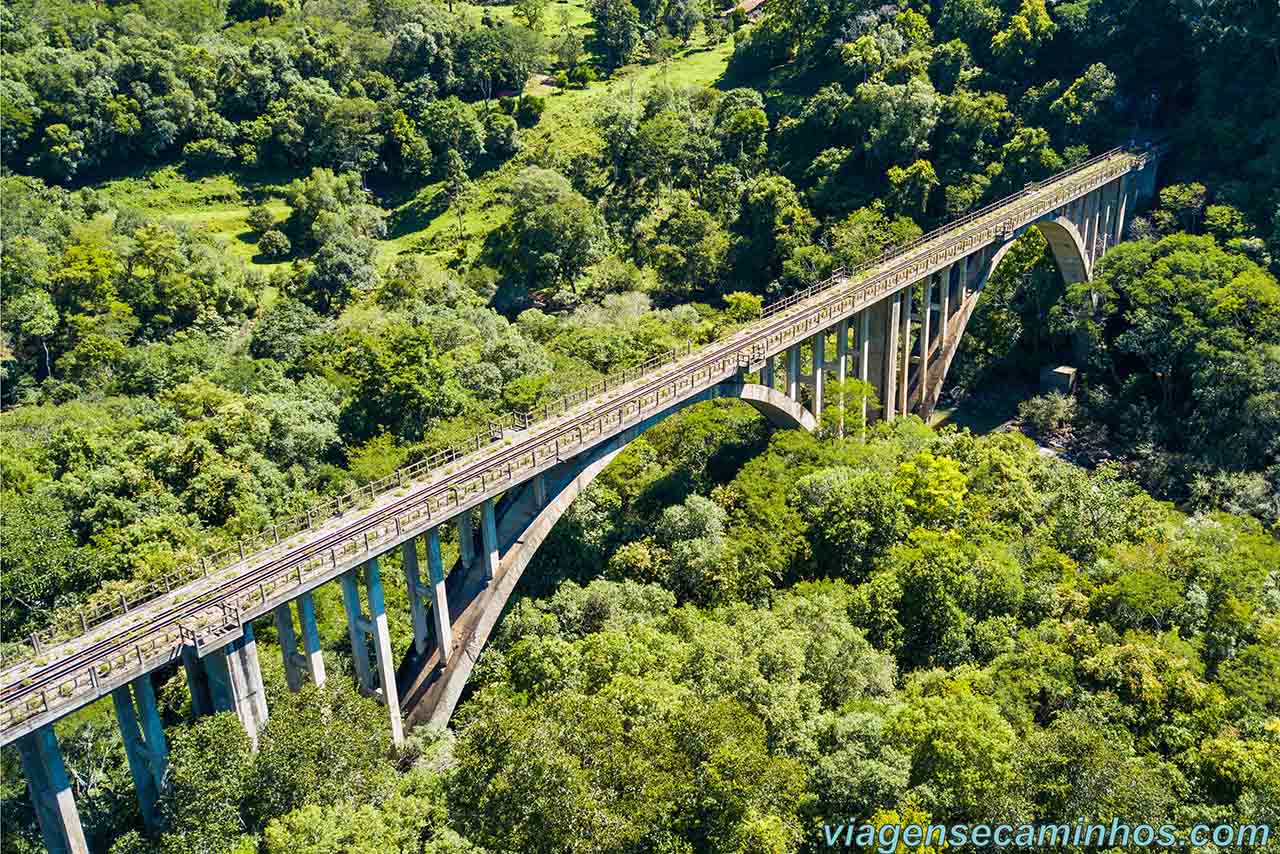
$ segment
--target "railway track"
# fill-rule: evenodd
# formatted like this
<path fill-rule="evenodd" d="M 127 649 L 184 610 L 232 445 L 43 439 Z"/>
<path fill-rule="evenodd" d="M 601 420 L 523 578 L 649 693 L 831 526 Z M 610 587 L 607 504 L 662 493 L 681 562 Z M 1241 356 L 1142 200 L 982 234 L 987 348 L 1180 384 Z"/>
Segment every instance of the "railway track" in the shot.
<path fill-rule="evenodd" d="M 1036 197 L 1053 189 L 1071 172 L 1004 200 L 926 236 L 887 262 L 888 266 L 848 287 L 850 276 L 838 276 L 771 307 L 764 319 L 615 391 L 613 395 L 587 401 L 551 424 L 536 424 L 514 435 L 511 444 L 495 450 L 491 446 L 474 453 L 461 469 L 436 476 L 399 497 L 294 548 L 275 546 L 285 552 L 255 567 L 253 556 L 220 572 L 226 578 L 184 602 L 174 602 L 135 622 L 118 618 L 100 628 L 111 636 L 71 650 L 46 666 L 25 660 L 0 675 L 0 704 L 6 729 L 19 722 L 13 709 L 50 690 L 54 690 L 134 646 L 139 636 L 169 631 L 207 613 L 214 612 L 279 575 L 382 526 L 406 512 L 457 490 L 457 486 L 512 464 L 575 433 L 581 438 L 585 427 L 617 411 L 642 408 L 643 401 L 681 383 L 706 370 L 709 382 L 711 367 L 737 361 L 744 351 L 757 354 L 767 341 L 834 304 L 875 289 L 901 268 L 972 238 L 974 231 L 1000 221 L 1020 222 L 1035 205 Z M 1073 171 L 1086 171 L 1119 155 L 1118 148 Z M 43 656 L 58 656 L 59 650 L 76 644 L 74 639 L 47 650 Z M 582 443 L 574 454 L 588 447 Z"/>

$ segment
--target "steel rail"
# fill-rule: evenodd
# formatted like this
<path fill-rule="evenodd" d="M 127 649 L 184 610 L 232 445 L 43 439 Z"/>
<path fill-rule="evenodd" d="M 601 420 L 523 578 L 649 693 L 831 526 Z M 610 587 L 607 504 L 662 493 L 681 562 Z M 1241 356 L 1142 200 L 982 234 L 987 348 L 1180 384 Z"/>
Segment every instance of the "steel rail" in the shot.
<path fill-rule="evenodd" d="M 126 627 L 110 637 L 76 651 L 18 681 L 0 688 L 0 707 L 63 683 L 72 673 L 97 666 L 103 657 L 134 644 L 133 637 L 178 625 L 196 615 L 221 607 L 269 579 L 373 530 L 404 512 L 458 489 L 459 481 L 464 484 L 533 453 L 535 468 L 538 450 L 571 434 L 582 435 L 582 428 L 632 406 L 717 364 L 735 361 L 745 350 L 771 338 L 810 319 L 832 304 L 853 298 L 885 282 L 923 256 L 934 255 L 976 236 L 964 227 L 1050 187 L 1067 178 L 1119 153 L 1117 149 L 1052 179 L 1043 182 L 920 238 L 889 257 L 895 265 L 869 278 L 855 281 L 852 288 L 842 288 L 837 295 L 807 307 L 800 316 L 791 313 L 772 322 L 747 327 L 688 355 L 697 357 L 690 363 L 677 362 L 670 368 L 607 401 L 603 412 L 596 403 L 579 413 L 567 413 L 550 429 L 528 434 L 523 440 L 493 454 L 489 449 L 458 470 L 436 477 L 401 498 L 266 563 L 235 575 L 222 585 Z M 880 258 L 849 273 L 839 274 L 771 307 L 762 321 L 827 292 L 866 269 L 884 263 Z M 1022 219 L 1030 206 L 1021 206 L 1000 216 L 1005 221 Z M 929 245 L 926 253 L 911 251 L 949 233 L 954 236 L 939 245 Z M 576 454 L 586 449 L 582 439 Z"/>

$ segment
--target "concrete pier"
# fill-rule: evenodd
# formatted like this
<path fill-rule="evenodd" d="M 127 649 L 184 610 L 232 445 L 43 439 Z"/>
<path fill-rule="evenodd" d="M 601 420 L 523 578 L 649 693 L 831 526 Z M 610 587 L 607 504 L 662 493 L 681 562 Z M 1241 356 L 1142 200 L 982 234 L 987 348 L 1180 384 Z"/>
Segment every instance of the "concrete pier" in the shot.
<path fill-rule="evenodd" d="M 417 549 L 417 538 L 404 542 L 401 547 L 404 571 L 408 593 L 414 636 L 414 649 L 418 655 L 425 654 L 428 648 L 429 636 L 427 610 L 427 602 L 429 598 L 429 591 L 421 581 Z"/>
<path fill-rule="evenodd" d="M 404 741 L 403 723 L 397 687 L 379 561 L 375 557 L 363 565 L 365 592 L 368 604 L 368 615 L 364 613 L 359 590 L 359 568 L 342 575 L 343 600 L 347 614 L 357 680 L 361 691 L 372 696 L 378 696 L 387 707 L 392 731 L 393 742 L 398 746 Z M 373 650 L 372 660 L 370 654 L 370 640 Z"/>
<path fill-rule="evenodd" d="M 486 583 L 492 581 L 497 570 L 500 558 L 497 538 L 494 499 L 489 499 L 481 504 L 482 522 L 481 531 L 484 578 Z"/>
<path fill-rule="evenodd" d="M 427 552 L 430 592 L 437 647 L 440 652 L 440 660 L 447 663 L 453 644 L 451 619 L 446 589 L 444 565 L 441 552 L 439 530 L 433 527 L 427 534 Z"/>
<path fill-rule="evenodd" d="M 161 822 L 158 807 L 158 799 L 163 790 L 165 773 L 167 766 L 167 744 L 159 714 L 150 674 L 146 674 L 131 682 L 112 691 L 112 698 L 141 812 L 146 827 L 152 832 L 159 830 Z"/>
<path fill-rule="evenodd" d="M 318 686 L 324 684 L 326 677 L 312 594 L 305 593 L 292 603 L 287 603 L 276 608 L 273 614 L 281 647 L 287 685 L 291 691 L 299 691 L 307 678 Z M 296 607 L 303 648 L 299 651 L 298 634 L 294 626 L 293 611 Z"/>
<path fill-rule="evenodd" d="M 16 742 L 44 843 L 50 854 L 88 854 L 88 849 L 69 780 L 52 725 L 48 725 L 20 738 Z"/>

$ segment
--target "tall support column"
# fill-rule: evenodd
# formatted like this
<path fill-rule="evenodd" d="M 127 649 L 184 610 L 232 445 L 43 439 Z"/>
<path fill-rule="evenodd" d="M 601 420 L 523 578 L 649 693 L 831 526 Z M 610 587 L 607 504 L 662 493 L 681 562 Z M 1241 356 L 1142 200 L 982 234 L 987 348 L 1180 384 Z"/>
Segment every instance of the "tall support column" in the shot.
<path fill-rule="evenodd" d="M 787 386 L 786 391 L 787 397 L 793 400 L 799 400 L 800 362 L 801 351 L 799 343 L 793 345 L 787 350 L 786 377 Z"/>
<path fill-rule="evenodd" d="M 214 710 L 206 669 L 194 648 L 187 646 L 183 646 L 181 654 L 191 699 L 191 709 L 193 717 L 198 718 L 213 714 Z"/>
<path fill-rule="evenodd" d="M 940 348 L 945 346 L 949 330 L 952 301 L 952 266 L 950 265 L 942 271 L 942 276 L 940 296 L 939 330 Z"/>
<path fill-rule="evenodd" d="M 1119 179 L 1118 204 L 1113 237 L 1116 244 L 1120 243 L 1123 239 L 1127 212 L 1130 183 L 1129 175 L 1125 174 Z"/>
<path fill-rule="evenodd" d="M 371 696 L 380 697 L 388 709 L 394 743 L 398 746 L 403 743 L 403 726 L 394 669 L 379 561 L 375 556 L 363 565 L 365 591 L 370 614 L 365 615 L 360 599 L 359 567 L 341 576 L 344 604 L 347 612 L 357 678 L 361 692 Z M 372 641 L 373 653 L 372 661 L 369 654 L 370 638 Z M 373 684 L 376 670 L 377 685 Z"/>
<path fill-rule="evenodd" d="M 51 854 L 88 854 L 88 849 L 70 784 L 52 725 L 47 725 L 17 740 L 17 745 L 45 846 Z"/>
<path fill-rule="evenodd" d="M 761 383 L 770 389 L 774 388 L 776 379 L 776 368 L 774 356 L 768 356 L 765 361 L 764 367 L 761 373 Z"/>
<path fill-rule="evenodd" d="M 927 391 L 929 371 L 929 361 L 931 345 L 931 326 L 934 282 L 932 274 L 924 282 L 923 302 L 921 308 L 920 359 L 919 374 L 919 398 L 922 416 L 927 398 Z"/>
<path fill-rule="evenodd" d="M 272 613 L 280 645 L 286 681 L 289 690 L 295 693 L 301 689 L 304 681 L 304 662 L 298 650 L 297 635 L 294 628 L 291 604 L 287 602 L 276 607 Z"/>
<path fill-rule="evenodd" d="M 1099 240 L 1102 209 L 1102 189 L 1094 190 L 1094 209 L 1090 235 L 1089 249 L 1091 264 L 1095 263 L 1098 259 L 1099 255 L 1097 248 Z"/>
<path fill-rule="evenodd" d="M 500 558 L 497 538 L 495 513 L 493 499 L 487 499 L 481 504 L 482 514 L 482 540 L 484 568 L 484 579 L 486 583 L 492 581 L 498 568 Z"/>
<path fill-rule="evenodd" d="M 352 649 L 352 659 L 358 686 L 362 693 L 369 694 L 374 693 L 373 671 L 366 639 L 367 627 L 360 600 L 358 578 L 359 568 L 355 568 L 341 576 L 342 597 L 347 618 L 349 637 Z"/>
<path fill-rule="evenodd" d="M 957 300 L 956 311 L 959 311 L 968 298 L 969 280 L 969 256 L 965 256 L 960 260 L 959 283 L 957 289 Z"/>
<path fill-rule="evenodd" d="M 303 657 L 307 673 L 315 685 L 322 686 L 326 680 L 326 674 L 313 597 L 310 591 L 298 597 L 296 601 L 300 628 L 302 635 L 304 652 Z"/>
<path fill-rule="evenodd" d="M 837 361 L 837 371 L 836 376 L 839 392 L 840 417 L 838 427 L 839 436 L 844 436 L 846 417 L 846 391 L 845 384 L 847 380 L 848 368 L 848 330 L 849 324 L 848 319 L 843 319 L 837 324 L 836 335 Z"/>
<path fill-rule="evenodd" d="M 433 527 L 427 533 L 427 553 L 429 580 L 429 585 L 437 646 L 440 652 L 440 663 L 447 664 L 453 647 L 450 615 L 445 584 L 445 572 L 441 552 L 439 530 Z"/>
<path fill-rule="evenodd" d="M 1085 195 L 1082 200 L 1082 204 L 1080 228 L 1081 235 L 1084 245 L 1084 252 L 1086 260 L 1091 263 L 1092 258 L 1091 241 L 1091 235 L 1090 231 L 1093 221 L 1092 209 L 1093 192 Z"/>
<path fill-rule="evenodd" d="M 912 317 L 914 293 L 914 288 L 910 287 L 903 290 L 903 305 L 900 318 L 901 324 L 901 368 L 897 386 L 898 400 L 897 409 L 898 413 L 904 416 L 910 412 L 909 391 L 910 366 L 912 351 Z"/>
<path fill-rule="evenodd" d="M 167 764 L 167 746 L 152 684 L 150 674 L 144 674 L 132 682 L 113 690 L 112 697 L 144 823 L 149 830 L 155 832 L 160 826 L 158 803 Z"/>
<path fill-rule="evenodd" d="M 475 557 L 475 539 L 471 511 L 469 510 L 457 515 L 457 522 L 461 565 L 468 570 L 474 563 Z"/>
<path fill-rule="evenodd" d="M 378 560 L 374 558 L 366 564 L 366 591 L 370 613 L 370 626 L 372 635 L 382 699 L 388 709 L 394 745 L 400 746 L 404 740 L 403 725 L 396 681 L 385 601 Z"/>
<path fill-rule="evenodd" d="M 1100 257 L 1104 255 L 1109 245 L 1109 238 L 1112 230 L 1113 200 L 1107 197 L 1105 192 L 1107 188 L 1104 187 L 1102 191 L 1104 200 L 1100 231 L 1098 255 Z"/>
<path fill-rule="evenodd" d="M 871 323 L 870 310 L 868 307 L 858 314 L 857 351 L 857 378 L 866 384 L 870 382 L 871 343 L 870 338 Z M 862 422 L 863 427 L 862 434 L 865 439 L 865 428 L 868 422 L 869 412 L 868 401 L 864 395 L 861 408 Z"/>
<path fill-rule="evenodd" d="M 812 411 L 816 421 L 821 425 L 825 389 L 824 385 L 826 368 L 825 363 L 825 347 L 826 333 L 824 329 L 811 339 L 813 378 L 813 394 Z"/>
<path fill-rule="evenodd" d="M 419 656 L 425 654 L 428 648 L 428 620 L 426 610 L 427 588 L 422 584 L 417 553 L 417 538 L 411 538 L 401 545 L 404 569 L 410 604 L 412 622 L 414 633 L 414 649 Z"/>
<path fill-rule="evenodd" d="M 883 374 L 882 385 L 883 402 L 882 411 L 886 420 L 891 420 L 897 416 L 899 403 L 897 389 L 898 366 L 900 343 L 899 335 L 904 298 L 901 291 L 889 298 L 885 318 L 884 346 L 882 370 Z"/>
<path fill-rule="evenodd" d="M 532 478 L 531 483 L 533 494 L 533 499 L 537 508 L 541 509 L 547 505 L 548 499 L 545 473 L 539 473 Z"/>
<path fill-rule="evenodd" d="M 261 673 L 251 624 L 245 624 L 243 636 L 225 647 L 211 652 L 200 659 L 206 674 L 214 712 L 234 712 L 240 720 L 255 750 L 260 732 L 267 720 L 267 710 Z"/>

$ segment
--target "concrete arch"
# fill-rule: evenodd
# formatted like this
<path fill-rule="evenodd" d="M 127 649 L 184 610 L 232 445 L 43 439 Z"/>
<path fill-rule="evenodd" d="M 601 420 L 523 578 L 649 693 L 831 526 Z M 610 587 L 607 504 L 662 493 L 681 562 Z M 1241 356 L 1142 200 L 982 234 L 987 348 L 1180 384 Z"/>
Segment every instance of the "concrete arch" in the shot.
<path fill-rule="evenodd" d="M 1000 263 L 1019 237 L 1023 236 L 1030 228 L 1038 229 L 1048 244 L 1066 285 L 1091 280 L 1091 268 L 1083 238 L 1075 224 L 1065 217 L 1052 217 L 1030 223 L 1017 230 L 1012 237 L 999 247 L 985 266 L 980 280 L 977 284 L 977 290 L 981 290 Z"/>
<path fill-rule="evenodd" d="M 451 614 L 457 644 L 444 667 L 436 650 L 409 672 L 402 670 L 400 682 L 408 726 L 429 723 L 446 724 L 460 699 L 471 672 L 529 562 L 572 503 L 628 445 L 647 430 L 690 405 L 721 398 L 743 399 L 778 428 L 815 431 L 818 425 L 813 415 L 802 405 L 774 389 L 762 385 L 730 382 L 720 384 L 654 415 L 587 452 L 564 462 L 544 475 L 545 503 L 540 505 L 534 482 L 527 482 L 509 493 L 500 504 L 497 527 L 500 561 L 492 583 L 486 587 L 475 572 L 456 567 L 447 580 Z"/>
<path fill-rule="evenodd" d="M 1071 220 L 1060 216 L 1050 216 L 1021 227 L 995 250 L 983 266 L 968 295 L 949 322 L 950 328 L 947 339 L 938 344 L 929 378 L 929 388 L 921 412 L 925 417 L 929 416 L 940 395 L 952 362 L 959 350 L 960 342 L 988 281 L 1018 239 L 1031 228 L 1038 228 L 1049 246 L 1066 286 L 1091 279 L 1091 269 L 1083 240 L 1077 227 Z M 919 397 L 918 377 L 909 385 L 909 395 L 913 400 Z"/>

